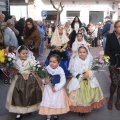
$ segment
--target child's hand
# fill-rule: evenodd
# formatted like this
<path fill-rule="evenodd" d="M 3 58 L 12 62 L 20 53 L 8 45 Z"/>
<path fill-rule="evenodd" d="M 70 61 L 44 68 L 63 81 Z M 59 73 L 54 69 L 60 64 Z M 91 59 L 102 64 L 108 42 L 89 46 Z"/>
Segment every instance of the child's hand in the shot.
<path fill-rule="evenodd" d="M 10 73 L 15 75 L 16 73 L 17 75 L 18 71 L 16 68 L 11 68 L 10 71 Z"/>
<path fill-rule="evenodd" d="M 55 88 L 52 88 L 52 90 L 55 94 L 56 91 Z"/>
<path fill-rule="evenodd" d="M 46 78 L 45 81 L 46 85 L 47 84 L 50 82 L 50 78 Z"/>
<path fill-rule="evenodd" d="M 89 73 L 87 72 L 81 77 L 84 79 L 88 79 L 89 77 Z"/>

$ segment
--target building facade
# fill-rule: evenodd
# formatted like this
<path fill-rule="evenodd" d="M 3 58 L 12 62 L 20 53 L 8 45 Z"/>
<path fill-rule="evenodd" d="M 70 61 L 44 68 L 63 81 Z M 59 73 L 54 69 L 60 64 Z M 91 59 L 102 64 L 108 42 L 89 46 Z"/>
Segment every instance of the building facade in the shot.
<path fill-rule="evenodd" d="M 75 2 L 73 3 L 65 2 L 63 3 L 64 7 L 64 9 L 62 13 L 61 14 L 61 22 L 64 23 L 69 20 L 72 21 L 75 16 L 79 16 L 80 20 L 85 23 L 87 24 L 89 23 L 93 23 L 104 22 L 104 17 L 108 15 L 109 16 L 111 16 L 112 20 L 117 20 L 118 18 L 118 2 L 112 2 L 104 1 L 98 2 L 94 1 L 88 2 L 82 2 L 78 1 L 76 4 Z M 45 0 L 36 0 L 35 5 L 36 5 L 36 9 L 35 12 L 36 10 L 35 14 L 36 13 L 35 19 L 42 19 L 41 14 L 41 12 L 42 10 L 47 11 L 48 15 L 46 19 L 46 21 L 54 21 L 56 17 L 56 12 L 50 3 L 48 3 L 48 4 L 43 1 Z"/>
<path fill-rule="evenodd" d="M 112 20 L 117 20 L 118 18 L 118 2 L 114 2 L 106 0 L 101 0 L 97 1 L 93 0 L 89 0 L 89 2 L 82 2 L 79 0 L 73 0 L 75 1 L 67 0 L 63 0 L 64 9 L 60 16 L 62 24 L 69 20 L 72 21 L 75 16 L 79 16 L 80 20 L 85 23 L 87 24 L 89 23 L 93 23 L 104 22 L 104 17 L 108 15 L 109 16 L 111 16 Z M 20 1 L 24 1 L 24 5 L 22 3 L 22 7 L 21 5 L 17 3 L 15 4 L 11 4 L 10 9 L 10 13 L 13 15 L 17 16 L 17 18 L 24 17 L 31 17 L 35 20 L 41 20 L 43 19 L 41 14 L 43 10 L 44 11 L 47 11 L 47 16 L 45 20 L 47 22 L 55 22 L 57 13 L 49 1 L 49 0 L 18 0 Z M 25 3 L 25 1 L 27 1 L 27 3 Z M 57 7 L 57 3 L 55 3 L 56 5 Z M 57 1 L 59 0 L 55 0 Z M 16 10 L 17 8 L 17 12 Z"/>
<path fill-rule="evenodd" d="M 0 13 L 4 13 L 6 16 L 9 15 L 9 0 L 0 0 Z"/>

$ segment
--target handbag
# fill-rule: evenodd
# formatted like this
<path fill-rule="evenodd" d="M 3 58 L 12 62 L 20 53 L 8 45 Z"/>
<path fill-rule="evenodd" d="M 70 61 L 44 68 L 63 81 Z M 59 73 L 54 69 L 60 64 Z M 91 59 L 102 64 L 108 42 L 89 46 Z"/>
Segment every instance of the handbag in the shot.
<path fill-rule="evenodd" d="M 120 54 L 117 54 L 115 55 L 116 59 L 116 67 L 120 67 Z"/>
<path fill-rule="evenodd" d="M 35 47 L 35 42 L 33 41 L 31 41 L 29 45 L 29 46 L 31 49 L 34 45 Z"/>

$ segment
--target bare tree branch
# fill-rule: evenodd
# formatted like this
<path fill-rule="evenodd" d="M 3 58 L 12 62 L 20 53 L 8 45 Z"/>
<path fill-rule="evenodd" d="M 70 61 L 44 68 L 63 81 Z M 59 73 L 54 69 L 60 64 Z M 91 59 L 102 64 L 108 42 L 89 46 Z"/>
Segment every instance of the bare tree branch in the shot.
<path fill-rule="evenodd" d="M 63 10 L 64 6 L 62 4 L 62 0 L 61 0 L 60 4 L 61 8 L 60 14 Z"/>
<path fill-rule="evenodd" d="M 53 8 L 57 10 L 57 23 L 59 23 L 60 19 L 60 15 L 63 10 L 64 6 L 62 4 L 62 0 L 59 1 L 59 4 L 57 8 L 55 5 L 55 4 L 54 0 L 49 0 L 53 7 Z"/>
<path fill-rule="evenodd" d="M 53 0 L 50 0 L 50 2 L 53 6 L 54 9 L 58 10 L 55 6 Z"/>

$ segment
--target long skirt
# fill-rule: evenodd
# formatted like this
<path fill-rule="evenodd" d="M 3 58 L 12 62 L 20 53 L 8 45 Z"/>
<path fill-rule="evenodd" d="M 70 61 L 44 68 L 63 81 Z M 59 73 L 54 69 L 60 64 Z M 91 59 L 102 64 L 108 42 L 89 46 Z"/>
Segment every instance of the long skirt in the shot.
<path fill-rule="evenodd" d="M 87 113 L 91 112 L 92 109 L 100 108 L 101 107 L 105 104 L 105 100 L 101 89 L 100 86 L 99 86 L 95 88 L 91 88 L 90 84 L 88 80 L 81 80 L 80 83 L 80 88 L 71 92 L 69 95 L 69 99 L 71 104 L 70 109 L 73 112 Z M 68 85 L 69 87 L 69 84 Z"/>
<path fill-rule="evenodd" d="M 39 85 L 38 81 L 35 76 L 31 73 L 30 73 L 27 80 L 26 81 L 22 75 L 15 76 L 14 79 L 13 79 L 8 92 L 6 104 L 6 107 L 9 111 L 10 112 L 23 114 L 33 112 L 39 109 L 39 105 L 42 99 L 42 91 Z"/>
<path fill-rule="evenodd" d="M 68 97 L 64 88 L 63 88 L 60 90 L 54 93 L 52 90 L 51 86 L 49 85 L 45 85 L 45 87 L 43 93 L 42 101 L 40 107 L 39 114 L 44 115 L 55 115 L 67 113 L 70 109 L 69 108 L 69 101 Z"/>

